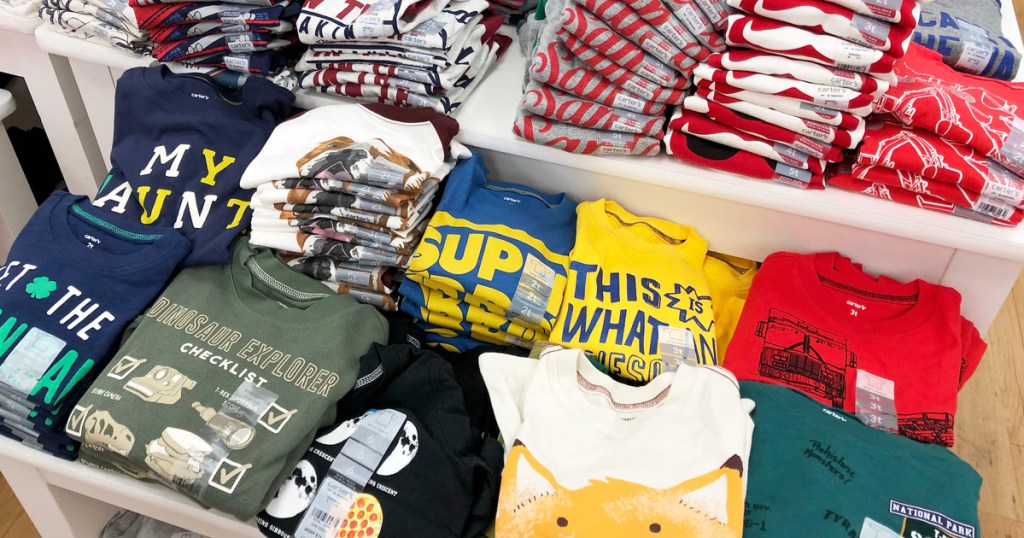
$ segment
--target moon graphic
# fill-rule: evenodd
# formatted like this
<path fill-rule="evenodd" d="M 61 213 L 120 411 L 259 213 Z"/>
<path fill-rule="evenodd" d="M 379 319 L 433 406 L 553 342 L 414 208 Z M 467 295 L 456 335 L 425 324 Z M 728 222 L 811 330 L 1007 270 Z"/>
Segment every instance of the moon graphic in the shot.
<path fill-rule="evenodd" d="M 282 484 L 265 510 L 270 516 L 280 519 L 291 518 L 303 512 L 309 506 L 317 491 L 318 485 L 318 478 L 312 465 L 307 460 L 300 460 L 291 474 Z"/>
<path fill-rule="evenodd" d="M 317 438 L 315 442 L 328 445 L 337 445 L 348 439 L 352 434 L 363 417 L 362 415 L 345 421 L 340 424 L 329 432 Z"/>
<path fill-rule="evenodd" d="M 383 476 L 390 476 L 404 469 L 414 458 L 418 450 L 419 444 L 418 431 L 414 424 L 410 421 L 406 421 L 399 436 L 399 440 L 380 466 L 377 470 L 377 474 Z"/>

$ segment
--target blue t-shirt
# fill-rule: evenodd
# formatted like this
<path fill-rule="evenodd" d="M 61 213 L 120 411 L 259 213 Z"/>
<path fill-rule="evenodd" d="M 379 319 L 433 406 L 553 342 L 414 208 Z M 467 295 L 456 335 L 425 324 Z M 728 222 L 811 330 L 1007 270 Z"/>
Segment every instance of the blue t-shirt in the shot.
<path fill-rule="evenodd" d="M 164 66 L 130 69 L 118 80 L 116 92 L 114 138 L 111 155 L 112 169 L 95 200 L 95 205 L 142 223 L 175 228 L 192 240 L 193 250 L 185 261 L 186 265 L 223 264 L 228 262 L 231 243 L 247 227 L 251 214 L 249 207 L 252 191 L 240 187 L 239 182 L 246 167 L 260 151 L 276 125 L 290 114 L 295 95 L 265 79 L 253 77 L 238 89 L 226 89 L 200 74 L 173 74 Z"/>
<path fill-rule="evenodd" d="M 174 229 L 144 226 L 93 207 L 85 197 L 58 191 L 39 207 L 12 245 L 5 265 L 0 268 L 0 381 L 7 396 L 22 396 L 24 403 L 41 413 L 53 413 L 86 386 L 101 371 L 118 344 L 123 330 L 160 293 L 190 249 L 189 241 Z"/>
<path fill-rule="evenodd" d="M 420 318 L 420 306 L 434 311 L 427 297 L 440 297 L 428 288 L 442 289 L 446 297 L 457 298 L 462 320 L 454 320 L 463 328 L 475 325 L 512 333 L 519 339 L 531 331 L 513 330 L 500 320 L 512 320 L 516 325 L 534 330 L 535 336 L 544 337 L 551 330 L 565 290 L 568 256 L 575 242 L 577 204 L 563 193 L 550 195 L 519 184 L 487 180 L 486 166 L 475 152 L 470 158 L 459 162 L 448 177 L 445 191 L 414 255 L 399 291 L 406 299 L 401 310 Z"/>

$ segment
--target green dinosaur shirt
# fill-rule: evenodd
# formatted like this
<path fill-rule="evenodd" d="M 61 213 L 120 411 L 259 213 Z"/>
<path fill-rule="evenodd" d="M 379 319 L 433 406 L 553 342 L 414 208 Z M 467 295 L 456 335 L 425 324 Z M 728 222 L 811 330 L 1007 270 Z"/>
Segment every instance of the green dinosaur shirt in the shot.
<path fill-rule="evenodd" d="M 332 294 L 318 282 L 287 267 L 268 250 L 253 248 L 244 239 L 236 248 L 230 265 L 194 267 L 182 271 L 136 324 L 115 356 L 71 412 L 65 431 L 82 444 L 83 461 L 170 485 L 205 504 L 247 520 L 260 510 L 279 481 L 296 464 L 318 428 L 333 422 L 336 402 L 354 386 L 360 358 L 374 342 L 386 342 L 388 325 L 377 311 L 347 295 Z"/>
<path fill-rule="evenodd" d="M 770 537 L 929 538 L 977 538 L 980 534 L 977 508 L 982 477 L 947 448 L 920 442 L 869 427 L 842 410 L 821 405 L 800 392 L 782 386 L 755 382 L 740 382 L 741 396 L 754 400 L 756 406 L 752 416 L 755 424 L 750 457 L 743 537 L 748 538 Z"/>

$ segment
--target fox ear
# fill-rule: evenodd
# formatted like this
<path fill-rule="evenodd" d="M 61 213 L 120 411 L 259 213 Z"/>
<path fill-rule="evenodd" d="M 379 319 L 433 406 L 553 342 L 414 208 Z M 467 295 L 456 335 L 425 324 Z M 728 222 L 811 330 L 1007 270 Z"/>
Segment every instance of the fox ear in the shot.
<path fill-rule="evenodd" d="M 720 471 L 711 471 L 717 478 L 709 483 L 700 484 L 693 490 L 693 483 L 683 483 L 672 491 L 680 494 L 680 502 L 691 507 L 724 524 L 729 524 L 729 516 L 727 508 L 728 490 L 729 486 L 728 477 Z"/>
<path fill-rule="evenodd" d="M 517 442 L 510 454 L 506 473 L 512 473 L 512 492 L 516 510 L 521 509 L 542 497 L 563 495 L 565 491 L 555 480 L 550 471 L 537 461 L 524 445 Z"/>
<path fill-rule="evenodd" d="M 704 513 L 729 527 L 738 529 L 742 527 L 743 493 L 742 475 L 743 469 L 743 461 L 737 454 L 727 459 L 720 468 L 680 484 L 671 490 L 674 495 L 678 495 L 679 502 L 690 506 Z"/>

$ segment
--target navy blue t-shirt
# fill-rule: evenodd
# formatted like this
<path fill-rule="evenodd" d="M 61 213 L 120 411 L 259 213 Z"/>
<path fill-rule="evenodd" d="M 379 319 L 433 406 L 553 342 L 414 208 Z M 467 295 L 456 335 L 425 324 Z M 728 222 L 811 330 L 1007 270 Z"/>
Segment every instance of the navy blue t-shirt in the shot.
<path fill-rule="evenodd" d="M 86 386 L 102 370 L 118 343 L 125 327 L 144 310 L 165 286 L 190 249 L 189 241 L 174 229 L 144 226 L 93 207 L 85 197 L 58 191 L 40 206 L 12 245 L 6 263 L 0 269 L 0 380 L 6 393 L 24 395 L 27 405 L 34 405 L 36 410 L 53 410 Z"/>
<path fill-rule="evenodd" d="M 261 149 L 277 124 L 289 115 L 294 98 L 292 93 L 262 78 L 252 77 L 239 89 L 228 89 L 199 74 L 173 74 L 164 66 L 128 69 L 118 81 L 116 90 L 114 140 L 111 155 L 112 169 L 95 200 L 94 205 L 143 223 L 176 228 L 193 242 L 193 250 L 185 261 L 186 265 L 224 264 L 228 262 L 232 242 L 247 227 L 251 213 L 249 206 L 251 191 L 240 187 L 239 182 L 244 170 Z"/>

